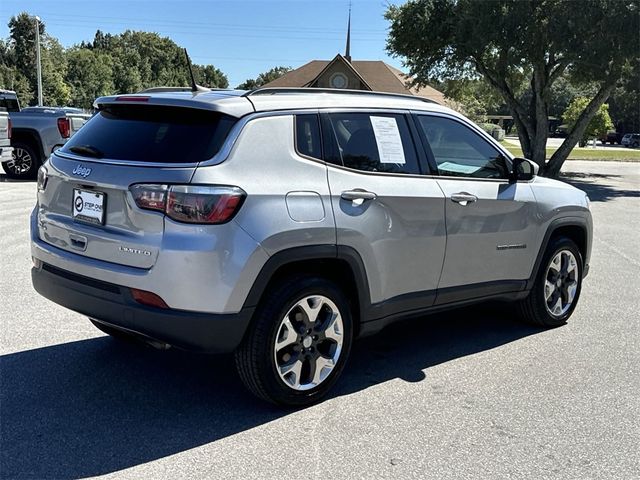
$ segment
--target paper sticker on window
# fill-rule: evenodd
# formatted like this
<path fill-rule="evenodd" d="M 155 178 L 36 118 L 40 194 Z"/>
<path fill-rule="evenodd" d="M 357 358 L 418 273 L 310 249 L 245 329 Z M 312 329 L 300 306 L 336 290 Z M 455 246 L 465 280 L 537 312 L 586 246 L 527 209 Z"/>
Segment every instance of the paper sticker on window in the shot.
<path fill-rule="evenodd" d="M 373 129 L 376 141 L 380 159 L 380 163 L 406 164 L 401 137 L 396 119 L 392 117 L 383 117 L 371 116 L 370 119 Z"/>
<path fill-rule="evenodd" d="M 480 166 L 476 166 L 460 164 L 455 163 L 447 161 L 442 163 L 438 164 L 438 169 L 441 173 L 446 172 L 466 174 L 472 174 L 484 167 Z"/>

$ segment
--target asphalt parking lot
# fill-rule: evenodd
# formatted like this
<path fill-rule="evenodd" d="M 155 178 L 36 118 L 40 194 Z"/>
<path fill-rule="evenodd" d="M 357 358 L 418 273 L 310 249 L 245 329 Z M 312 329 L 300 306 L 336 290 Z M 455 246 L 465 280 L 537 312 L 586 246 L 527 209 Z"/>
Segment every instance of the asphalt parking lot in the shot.
<path fill-rule="evenodd" d="M 27 218 L 35 200 L 35 183 L 0 181 L 0 315 L 2 322 L 0 353 L 0 478 L 82 478 L 100 476 L 119 478 L 428 478 L 441 479 L 516 478 L 625 479 L 640 478 L 640 163 L 570 161 L 565 165 L 566 180 L 590 193 L 595 229 L 591 272 L 584 285 L 580 302 L 568 326 L 546 331 L 519 324 L 510 314 L 489 308 L 475 308 L 403 322 L 356 344 L 349 367 L 328 401 L 297 412 L 264 405 L 243 390 L 230 357 L 210 357 L 117 343 L 94 328 L 85 318 L 40 298 L 31 287 Z"/>

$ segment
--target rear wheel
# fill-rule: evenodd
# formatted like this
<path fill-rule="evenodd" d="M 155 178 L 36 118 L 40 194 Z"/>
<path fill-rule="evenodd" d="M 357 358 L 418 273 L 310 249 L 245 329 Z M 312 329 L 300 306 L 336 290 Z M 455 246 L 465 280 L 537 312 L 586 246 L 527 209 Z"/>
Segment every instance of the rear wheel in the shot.
<path fill-rule="evenodd" d="M 250 330 L 235 354 L 237 368 L 242 381 L 253 394 L 270 402 L 283 405 L 302 406 L 316 402 L 326 395 L 344 369 L 352 343 L 352 319 L 348 302 L 340 290 L 332 283 L 322 278 L 304 277 L 291 277 L 278 285 L 264 300 L 256 312 Z"/>
<path fill-rule="evenodd" d="M 5 171 L 8 177 L 17 179 L 20 178 L 30 179 L 35 178 L 40 162 L 32 146 L 24 143 L 17 142 L 12 144 L 13 148 L 12 159 L 2 164 Z"/>
<path fill-rule="evenodd" d="M 573 241 L 565 237 L 557 237 L 552 239 L 545 253 L 533 287 L 527 298 L 518 303 L 519 311 L 523 319 L 530 323 L 546 327 L 553 327 L 563 325 L 571 315 L 578 301 L 581 289 L 583 268 L 582 257 L 578 248 Z"/>

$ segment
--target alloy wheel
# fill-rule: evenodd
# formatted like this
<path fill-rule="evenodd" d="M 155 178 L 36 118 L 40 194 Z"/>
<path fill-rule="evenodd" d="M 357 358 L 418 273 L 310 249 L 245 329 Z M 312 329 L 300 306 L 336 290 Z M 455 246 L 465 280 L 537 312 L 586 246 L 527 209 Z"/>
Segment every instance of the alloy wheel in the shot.
<path fill-rule="evenodd" d="M 279 377 L 288 387 L 298 391 L 309 390 L 316 387 L 326 380 L 337 364 L 341 354 L 344 340 L 344 327 L 342 317 L 335 303 L 325 296 L 313 295 L 301 299 L 289 310 L 281 321 L 277 332 L 274 347 L 274 358 Z"/>
<path fill-rule="evenodd" d="M 544 288 L 544 297 L 547 310 L 553 317 L 560 317 L 566 314 L 570 309 L 573 304 L 576 294 L 578 286 L 579 274 L 578 264 L 576 258 L 572 252 L 568 250 L 561 250 L 552 259 L 547 269 Z"/>
<path fill-rule="evenodd" d="M 12 159 L 6 162 L 5 165 L 13 174 L 20 175 L 27 173 L 31 169 L 32 165 L 33 159 L 30 153 L 26 149 L 19 147 L 15 147 L 12 153 Z"/>

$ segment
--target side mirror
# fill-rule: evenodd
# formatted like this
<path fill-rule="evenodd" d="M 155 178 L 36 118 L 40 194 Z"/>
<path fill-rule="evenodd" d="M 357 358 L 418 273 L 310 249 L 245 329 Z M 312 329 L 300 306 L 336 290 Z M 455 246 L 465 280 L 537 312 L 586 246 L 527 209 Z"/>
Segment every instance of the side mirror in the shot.
<path fill-rule="evenodd" d="M 510 181 L 529 181 L 533 179 L 538 173 L 539 169 L 538 165 L 532 161 L 525 158 L 521 158 L 517 157 L 512 160 L 512 171 L 510 177 Z"/>

